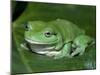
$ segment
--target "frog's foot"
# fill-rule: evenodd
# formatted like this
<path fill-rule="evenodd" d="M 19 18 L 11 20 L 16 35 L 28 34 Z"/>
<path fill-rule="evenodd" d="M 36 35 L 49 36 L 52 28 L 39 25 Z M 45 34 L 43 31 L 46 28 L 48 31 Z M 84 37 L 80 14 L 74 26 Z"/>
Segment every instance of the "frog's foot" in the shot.
<path fill-rule="evenodd" d="M 55 59 L 60 59 L 65 57 L 72 58 L 72 56 L 68 54 L 66 55 L 67 56 L 63 55 L 63 53 L 60 53 L 63 51 L 51 51 L 53 52 L 48 52 L 46 55 L 50 57 L 53 57 Z"/>
<path fill-rule="evenodd" d="M 95 43 L 93 38 L 90 37 L 85 35 L 81 35 L 77 37 L 76 38 L 73 42 L 72 47 L 75 48 L 76 48 L 71 54 L 71 56 L 74 56 L 78 54 L 80 55 L 84 55 L 82 54 L 84 53 L 86 48 L 90 45 L 93 45 Z"/>
<path fill-rule="evenodd" d="M 21 45 L 20 43 L 21 48 L 26 49 L 24 50 L 29 50 L 26 45 L 26 43 L 22 43 Z"/>
<path fill-rule="evenodd" d="M 72 58 L 72 56 L 68 54 L 65 56 L 66 55 L 61 55 L 61 53 L 60 53 L 56 55 L 55 54 L 54 59 L 60 59 L 66 57 L 68 58 Z"/>
<path fill-rule="evenodd" d="M 63 48 L 59 51 L 52 51 L 47 53 L 46 55 L 50 57 L 53 57 L 54 59 L 58 59 L 66 57 L 71 58 L 73 56 L 70 55 L 71 47 L 71 43 L 66 43 L 68 44 L 65 44 Z"/>
<path fill-rule="evenodd" d="M 54 56 L 59 54 L 60 53 L 56 51 L 52 51 L 45 54 L 50 57 L 54 57 Z"/>
<path fill-rule="evenodd" d="M 78 54 L 80 55 L 84 55 L 83 54 L 85 51 L 86 46 L 82 46 L 84 47 L 79 47 L 75 49 L 76 50 L 72 52 L 74 53 L 71 53 L 71 55 L 72 57 Z"/>

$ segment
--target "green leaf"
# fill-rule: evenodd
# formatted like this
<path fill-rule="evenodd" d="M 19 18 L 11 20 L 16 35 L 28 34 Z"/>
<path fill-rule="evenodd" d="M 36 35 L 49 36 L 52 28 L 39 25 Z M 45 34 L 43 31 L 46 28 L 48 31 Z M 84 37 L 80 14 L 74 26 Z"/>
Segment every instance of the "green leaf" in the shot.
<path fill-rule="evenodd" d="M 87 48 L 86 51 L 83 56 L 77 56 L 73 58 L 69 59 L 67 58 L 56 60 L 53 59 L 45 56 L 36 54 L 29 51 L 25 50 L 21 48 L 20 44 L 23 43 L 24 39 L 24 31 L 25 31 L 24 27 L 24 23 L 25 23 L 31 20 L 39 20 L 46 21 L 53 20 L 57 18 L 61 18 L 72 21 L 73 22 L 78 25 L 79 25 L 80 28 L 84 28 L 86 30 L 87 34 L 95 38 L 95 31 L 96 27 L 95 22 L 95 6 L 83 6 L 79 5 L 55 4 L 43 3 L 33 2 L 16 2 L 16 4 L 17 6 L 17 3 L 21 3 L 23 5 L 24 5 L 23 3 L 28 3 L 21 7 L 26 7 L 20 14 L 12 23 L 12 56 L 12 60 L 11 67 L 12 73 L 28 73 L 43 72 L 60 71 L 77 70 L 91 69 L 95 69 L 96 67 L 96 50 L 95 46 Z M 20 10 L 15 8 L 14 7 L 14 11 L 21 11 L 21 8 Z M 15 12 L 13 13 L 17 15 L 17 13 Z M 13 18 L 15 17 L 14 15 Z"/>

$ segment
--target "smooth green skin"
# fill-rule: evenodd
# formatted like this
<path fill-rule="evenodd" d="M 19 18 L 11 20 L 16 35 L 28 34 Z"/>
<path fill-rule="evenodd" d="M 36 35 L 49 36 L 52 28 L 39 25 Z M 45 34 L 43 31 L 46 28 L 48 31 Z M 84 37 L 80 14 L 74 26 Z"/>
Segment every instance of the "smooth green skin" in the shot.
<path fill-rule="evenodd" d="M 78 54 L 82 56 L 85 51 L 86 47 L 88 47 L 88 43 L 90 43 L 94 40 L 92 38 L 86 35 L 85 36 L 85 32 L 74 24 L 66 20 L 60 19 L 55 19 L 57 20 L 47 22 L 39 21 L 32 21 L 28 22 L 27 27 L 28 27 L 24 34 L 25 35 L 25 39 L 28 43 L 33 52 L 37 52 L 36 53 L 45 55 L 51 57 L 55 59 L 59 59 L 64 57 L 68 57 L 69 58 L 73 57 Z M 35 45 L 33 44 L 37 44 L 35 46 L 37 45 L 37 48 L 33 46 Z M 40 45 L 41 45 L 43 46 L 39 48 Z M 51 34 L 46 34 L 48 32 Z M 74 50 L 72 52 L 72 49 L 76 49 Z M 24 45 L 25 47 L 25 42 Z M 31 41 L 28 41 L 29 40 Z M 46 50 L 43 50 L 44 49 Z"/>

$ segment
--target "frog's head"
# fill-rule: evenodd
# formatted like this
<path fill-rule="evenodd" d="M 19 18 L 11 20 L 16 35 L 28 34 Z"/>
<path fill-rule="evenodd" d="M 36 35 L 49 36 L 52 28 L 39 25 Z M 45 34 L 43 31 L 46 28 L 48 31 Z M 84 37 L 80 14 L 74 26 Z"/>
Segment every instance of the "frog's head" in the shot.
<path fill-rule="evenodd" d="M 40 21 L 32 21 L 28 22 L 28 24 L 26 25 L 25 36 L 25 40 L 31 44 L 38 45 L 42 45 L 42 48 L 44 44 L 44 47 L 48 46 L 52 46 L 50 45 L 55 46 L 56 46 L 56 43 L 57 45 L 59 41 L 58 34 L 55 27 L 52 25 L 51 25 L 48 23 Z"/>

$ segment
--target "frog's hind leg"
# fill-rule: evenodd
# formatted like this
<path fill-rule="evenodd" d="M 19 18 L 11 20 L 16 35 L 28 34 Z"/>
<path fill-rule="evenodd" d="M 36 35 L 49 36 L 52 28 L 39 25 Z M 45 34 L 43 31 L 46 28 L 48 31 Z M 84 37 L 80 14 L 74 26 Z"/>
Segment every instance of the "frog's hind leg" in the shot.
<path fill-rule="evenodd" d="M 86 48 L 90 45 L 94 44 L 95 42 L 93 41 L 95 40 L 90 37 L 85 35 L 81 35 L 77 37 L 73 42 L 73 46 L 77 48 L 71 53 L 71 57 L 72 56 L 78 55 L 76 54 L 83 55 L 84 53 Z"/>
<path fill-rule="evenodd" d="M 85 48 L 88 46 L 85 45 L 80 47 L 77 47 L 75 51 L 73 51 L 73 53 L 71 55 L 72 57 L 78 54 L 81 55 L 83 55 L 84 51 L 85 53 Z"/>

